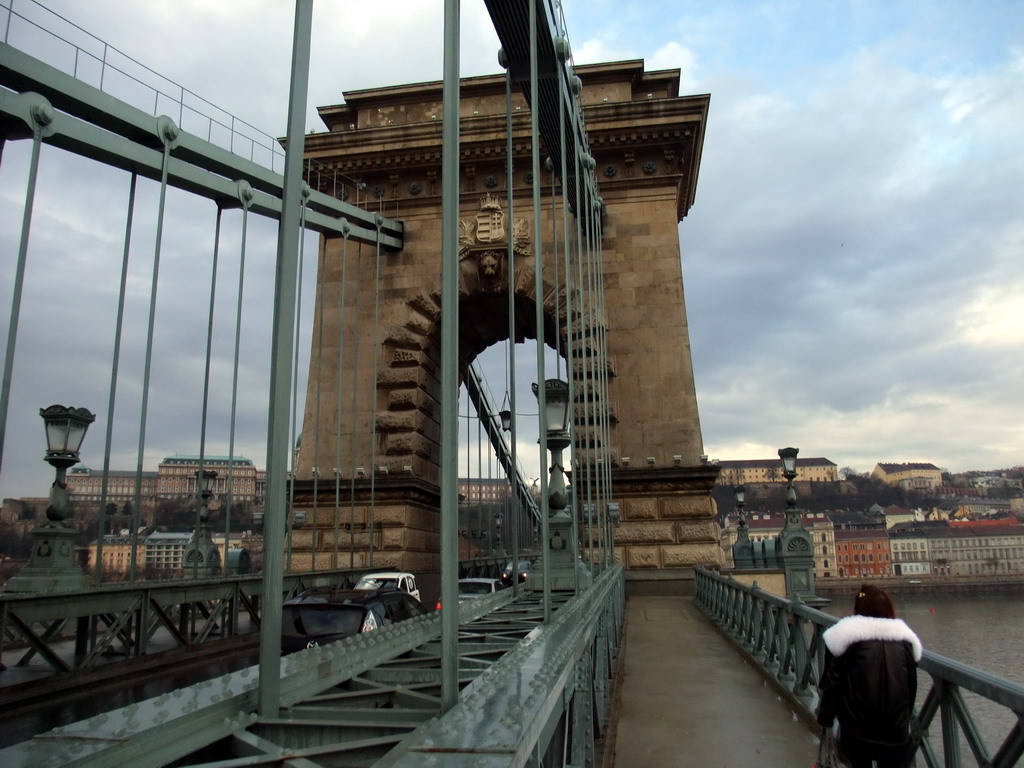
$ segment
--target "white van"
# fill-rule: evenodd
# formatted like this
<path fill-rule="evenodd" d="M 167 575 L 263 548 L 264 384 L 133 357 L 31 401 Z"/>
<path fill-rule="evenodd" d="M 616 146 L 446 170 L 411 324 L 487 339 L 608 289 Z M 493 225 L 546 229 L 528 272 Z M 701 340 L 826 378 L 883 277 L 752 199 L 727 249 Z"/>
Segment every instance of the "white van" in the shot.
<path fill-rule="evenodd" d="M 415 576 L 409 572 L 387 571 L 364 574 L 355 585 L 355 589 L 377 589 L 388 588 L 397 589 L 408 593 L 413 596 L 416 600 L 420 600 L 420 593 L 417 587 Z"/>

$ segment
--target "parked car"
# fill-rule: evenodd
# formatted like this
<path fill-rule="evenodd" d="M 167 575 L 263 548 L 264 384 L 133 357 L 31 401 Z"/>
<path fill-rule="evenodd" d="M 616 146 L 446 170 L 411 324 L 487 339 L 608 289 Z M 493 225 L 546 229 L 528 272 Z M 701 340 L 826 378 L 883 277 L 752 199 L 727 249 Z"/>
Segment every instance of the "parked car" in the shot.
<path fill-rule="evenodd" d="M 413 596 L 416 600 L 420 600 L 420 593 L 417 587 L 415 575 L 407 572 L 387 571 L 364 574 L 355 585 L 355 589 L 376 589 L 389 588 L 401 590 Z"/>
<path fill-rule="evenodd" d="M 282 607 L 282 653 L 289 653 L 339 640 L 363 632 L 368 632 L 401 621 L 425 614 L 427 609 L 416 599 L 404 591 L 393 589 L 350 589 L 317 588 L 305 592 L 285 602 Z"/>
<path fill-rule="evenodd" d="M 506 586 L 500 579 L 471 577 L 458 580 L 458 599 L 459 603 L 469 600 L 489 595 L 497 591 L 504 589 Z M 440 611 L 442 606 L 439 598 L 434 609 Z"/>
<path fill-rule="evenodd" d="M 526 581 L 532 569 L 532 563 L 528 560 L 520 560 L 514 567 L 511 561 L 506 566 L 501 575 L 501 581 L 508 585 L 512 584 L 513 573 L 517 574 L 519 583 Z"/>
<path fill-rule="evenodd" d="M 460 601 L 478 598 L 492 594 L 505 588 L 505 584 L 500 579 L 488 578 L 463 578 L 458 581 L 458 597 Z"/>

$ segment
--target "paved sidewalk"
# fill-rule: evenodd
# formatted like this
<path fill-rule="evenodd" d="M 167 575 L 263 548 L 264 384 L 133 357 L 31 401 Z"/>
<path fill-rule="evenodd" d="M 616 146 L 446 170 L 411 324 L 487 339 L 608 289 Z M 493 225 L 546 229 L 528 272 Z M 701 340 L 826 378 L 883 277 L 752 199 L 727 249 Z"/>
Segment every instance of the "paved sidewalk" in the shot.
<path fill-rule="evenodd" d="M 630 597 L 628 601 L 624 664 L 613 759 L 613 768 L 810 768 L 817 755 L 817 740 L 752 666 L 719 634 L 688 597 Z"/>

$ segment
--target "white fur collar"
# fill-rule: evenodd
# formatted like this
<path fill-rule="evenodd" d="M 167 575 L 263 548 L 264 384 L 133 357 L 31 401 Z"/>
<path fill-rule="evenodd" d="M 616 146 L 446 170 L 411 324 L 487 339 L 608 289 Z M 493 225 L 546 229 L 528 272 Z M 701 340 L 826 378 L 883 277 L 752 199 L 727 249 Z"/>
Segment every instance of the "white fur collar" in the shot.
<path fill-rule="evenodd" d="M 911 644 L 915 661 L 920 661 L 922 653 L 922 644 L 916 635 L 902 619 L 889 619 L 851 615 L 842 619 L 823 633 L 823 638 L 829 651 L 835 656 L 841 655 L 854 643 L 867 640 L 894 641 L 906 641 Z"/>

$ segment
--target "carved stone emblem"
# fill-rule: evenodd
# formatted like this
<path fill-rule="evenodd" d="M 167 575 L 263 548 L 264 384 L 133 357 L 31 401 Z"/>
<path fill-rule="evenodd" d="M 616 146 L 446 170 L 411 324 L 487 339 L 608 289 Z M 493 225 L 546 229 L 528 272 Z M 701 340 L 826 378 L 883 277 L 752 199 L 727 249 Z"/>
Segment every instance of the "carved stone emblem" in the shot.
<path fill-rule="evenodd" d="M 459 243 L 460 257 L 464 259 L 472 256 L 480 262 L 482 270 L 492 276 L 498 273 L 504 254 L 502 249 L 493 246 L 507 243 L 509 235 L 506 216 L 498 197 L 489 193 L 480 198 L 480 209 L 472 219 L 459 219 Z M 526 220 L 519 218 L 512 222 L 511 232 L 513 247 L 517 255 L 530 255 L 529 227 Z"/>
<path fill-rule="evenodd" d="M 505 241 L 505 216 L 497 199 L 493 195 L 487 194 L 481 200 L 480 210 L 476 216 L 476 241 L 482 243 L 493 243 Z"/>

